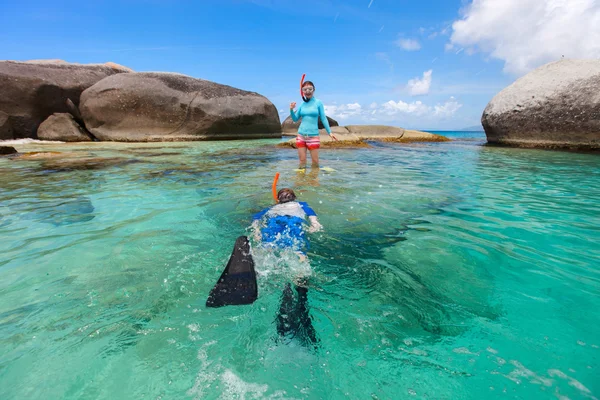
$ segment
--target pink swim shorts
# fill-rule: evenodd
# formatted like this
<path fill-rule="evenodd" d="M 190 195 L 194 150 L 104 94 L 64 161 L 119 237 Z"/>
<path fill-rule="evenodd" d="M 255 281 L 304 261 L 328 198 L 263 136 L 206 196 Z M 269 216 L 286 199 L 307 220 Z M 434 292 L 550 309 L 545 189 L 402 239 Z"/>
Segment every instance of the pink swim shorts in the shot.
<path fill-rule="evenodd" d="M 318 136 L 309 136 L 297 135 L 296 140 L 296 147 L 298 148 L 302 148 L 306 147 L 308 150 L 312 150 L 319 149 L 320 147 L 320 137 Z"/>

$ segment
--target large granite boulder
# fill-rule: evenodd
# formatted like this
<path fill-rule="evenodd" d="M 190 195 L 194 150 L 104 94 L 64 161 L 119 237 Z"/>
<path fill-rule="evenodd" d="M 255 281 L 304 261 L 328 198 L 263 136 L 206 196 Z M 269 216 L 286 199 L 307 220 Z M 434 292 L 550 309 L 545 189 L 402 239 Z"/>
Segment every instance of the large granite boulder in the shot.
<path fill-rule="evenodd" d="M 284 134 L 292 134 L 296 135 L 301 122 L 301 118 L 295 123 L 289 115 L 282 124 L 282 130 Z M 327 117 L 330 127 L 339 126 L 338 122 L 331 118 Z M 325 129 L 320 119 L 319 118 L 318 125 L 318 129 Z"/>
<path fill-rule="evenodd" d="M 281 136 L 281 127 L 276 107 L 265 97 L 253 92 L 245 91 L 228 86 L 179 74 L 167 73 L 133 73 L 115 75 L 104 79 L 88 89 L 81 96 L 80 110 L 87 129 L 98 139 L 104 141 L 171 141 L 256 138 L 272 138 Z"/>
<path fill-rule="evenodd" d="M 88 132 L 76 122 L 75 118 L 71 114 L 65 113 L 54 113 L 43 122 L 38 128 L 37 135 L 40 140 L 45 140 L 71 142 L 75 142 L 92 141 L 92 138 Z"/>
<path fill-rule="evenodd" d="M 488 142 L 516 146 L 535 147 L 600 149 L 600 60 L 581 60 L 563 59 L 543 66 L 522 77 L 496 95 L 486 107 L 482 116 L 482 121 Z"/>
<path fill-rule="evenodd" d="M 71 99 L 75 106 L 79 104 L 80 94 L 86 89 L 105 77 L 128 71 L 113 64 L 109 66 L 100 64 L 72 64 L 57 60 L 37 60 L 28 62 L 0 61 L 0 138 L 8 139 L 27 138 L 35 138 L 37 129 L 41 122 L 54 113 L 68 112 L 67 99 Z M 6 115 L 6 121 L 2 123 L 2 115 Z"/>

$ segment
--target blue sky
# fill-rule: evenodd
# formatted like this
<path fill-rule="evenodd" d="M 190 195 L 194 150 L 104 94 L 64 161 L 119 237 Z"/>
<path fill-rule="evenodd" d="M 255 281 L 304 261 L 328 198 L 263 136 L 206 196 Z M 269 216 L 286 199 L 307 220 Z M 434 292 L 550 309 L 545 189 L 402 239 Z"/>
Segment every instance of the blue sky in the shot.
<path fill-rule="evenodd" d="M 432 0 L 425 2 L 398 0 L 289 0 L 115 1 L 41 1 L 5 2 L 0 5 L 0 59 L 21 60 L 50 58 L 82 63 L 116 62 L 138 71 L 161 71 L 176 72 L 260 93 L 272 101 L 286 118 L 289 101 L 299 101 L 298 84 L 303 73 L 316 84 L 316 96 L 324 102 L 328 113 L 342 124 L 378 123 L 420 129 L 457 129 L 478 124 L 484 107 L 496 93 L 533 68 L 561 57 L 600 57 L 600 7 L 595 0 L 458 0 Z"/>

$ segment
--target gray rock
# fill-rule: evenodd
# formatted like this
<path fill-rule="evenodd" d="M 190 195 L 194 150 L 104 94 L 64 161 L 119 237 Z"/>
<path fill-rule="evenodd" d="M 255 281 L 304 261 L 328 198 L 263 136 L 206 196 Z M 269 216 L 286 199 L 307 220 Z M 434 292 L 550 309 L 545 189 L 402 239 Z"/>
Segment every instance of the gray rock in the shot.
<path fill-rule="evenodd" d="M 92 138 L 86 130 L 79 125 L 71 114 L 65 113 L 56 113 L 52 115 L 41 124 L 38 129 L 37 135 L 40 140 L 49 140 L 69 142 L 77 142 L 92 141 Z"/>
<path fill-rule="evenodd" d="M 87 129 L 97 138 L 104 141 L 169 141 L 281 137 L 281 127 L 276 107 L 267 99 L 261 95 L 208 81 L 171 73 L 131 73 L 116 75 L 106 78 L 84 91 L 81 97 L 80 110 Z"/>
<path fill-rule="evenodd" d="M 9 140 L 14 139 L 12 128 L 10 122 L 9 115 L 4 112 L 0 111 L 0 140 Z"/>
<path fill-rule="evenodd" d="M 35 138 L 39 124 L 54 113 L 68 112 L 66 102 L 70 98 L 75 105 L 79 104 L 80 94 L 86 89 L 105 77 L 127 71 L 118 67 L 98 64 L 83 65 L 54 61 L 40 61 L 33 62 L 0 61 L 0 111 L 8 116 L 7 122 L 12 133 L 12 138 Z M 0 137 L 8 136 L 7 129 L 3 127 L 0 120 Z"/>
<path fill-rule="evenodd" d="M 79 110 L 77 106 L 73 103 L 71 99 L 67 99 L 66 102 L 67 109 L 70 115 L 71 114 L 72 115 L 79 125 L 84 126 L 84 124 L 83 119 Z"/>
<path fill-rule="evenodd" d="M 515 146 L 594 149 L 600 148 L 600 60 L 577 60 L 566 59 L 544 65 L 521 78 L 497 94 L 485 108 L 482 119 L 488 142 Z"/>
<path fill-rule="evenodd" d="M 284 133 L 292 133 L 297 134 L 297 132 L 301 122 L 301 118 L 295 123 L 289 115 L 282 124 L 282 129 Z M 330 127 L 339 126 L 338 122 L 331 118 L 327 117 Z M 325 129 L 320 119 L 319 118 L 318 125 L 318 129 Z"/>
<path fill-rule="evenodd" d="M 17 154 L 18 152 L 14 147 L 6 146 L 0 146 L 0 155 L 6 155 Z"/>
<path fill-rule="evenodd" d="M 368 138 L 387 137 L 401 137 L 405 134 L 405 129 L 397 127 L 382 125 L 348 125 L 346 127 L 350 133 L 359 135 L 364 138 Z"/>

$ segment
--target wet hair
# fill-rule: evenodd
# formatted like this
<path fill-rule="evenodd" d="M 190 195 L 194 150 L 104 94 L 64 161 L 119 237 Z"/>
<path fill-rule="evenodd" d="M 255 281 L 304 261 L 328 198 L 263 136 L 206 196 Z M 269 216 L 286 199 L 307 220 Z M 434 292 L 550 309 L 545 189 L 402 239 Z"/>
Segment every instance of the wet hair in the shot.
<path fill-rule="evenodd" d="M 280 203 L 285 203 L 296 200 L 296 196 L 293 190 L 288 188 L 284 188 L 280 190 L 279 191 L 277 195 L 278 201 Z"/>
<path fill-rule="evenodd" d="M 314 90 L 316 90 L 315 86 L 312 81 L 306 81 L 302 84 L 302 88 L 304 88 L 304 87 L 309 85 L 313 87 Z"/>

